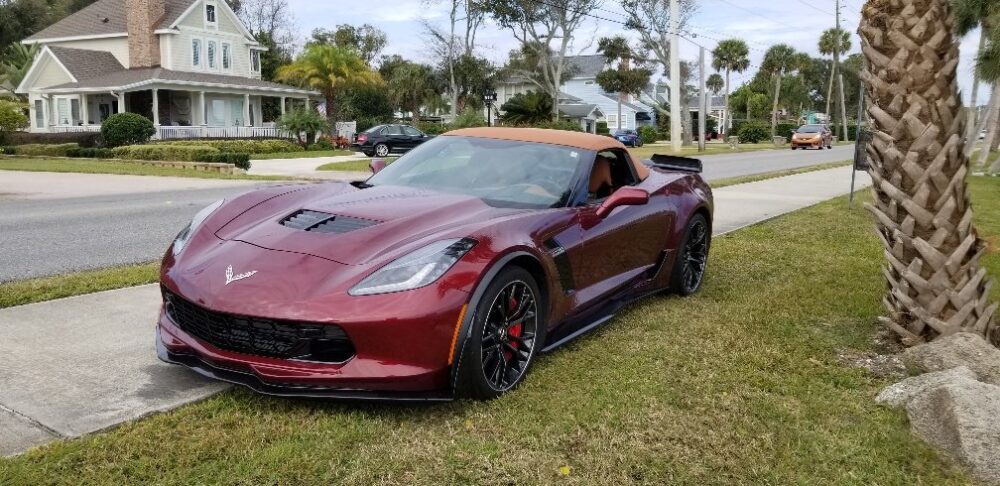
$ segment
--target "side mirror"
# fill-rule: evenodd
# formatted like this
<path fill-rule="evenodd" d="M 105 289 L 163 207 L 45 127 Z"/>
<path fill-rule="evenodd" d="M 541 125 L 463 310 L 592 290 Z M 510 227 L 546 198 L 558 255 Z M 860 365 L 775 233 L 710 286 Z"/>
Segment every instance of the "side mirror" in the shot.
<path fill-rule="evenodd" d="M 649 193 L 642 189 L 631 187 L 623 187 L 614 192 L 611 196 L 606 199 L 596 211 L 596 215 L 600 218 L 606 218 L 615 209 L 622 206 L 635 206 L 644 205 L 649 202 Z"/>
<path fill-rule="evenodd" d="M 387 166 L 386 159 L 376 158 L 371 160 L 370 164 L 370 168 L 373 174 L 376 174 L 384 169 Z"/>

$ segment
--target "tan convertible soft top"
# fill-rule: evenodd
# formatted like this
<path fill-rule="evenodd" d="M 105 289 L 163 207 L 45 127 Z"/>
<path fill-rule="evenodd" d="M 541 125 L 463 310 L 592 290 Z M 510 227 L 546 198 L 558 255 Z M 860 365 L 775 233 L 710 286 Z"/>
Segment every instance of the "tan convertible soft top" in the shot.
<path fill-rule="evenodd" d="M 462 136 L 548 144 L 572 147 L 595 152 L 604 150 L 615 149 L 626 150 L 625 146 L 616 139 L 610 137 L 580 132 L 531 128 L 488 127 L 468 128 L 455 130 L 444 134 L 443 136 Z M 629 153 L 631 161 L 640 180 L 645 180 L 649 175 L 649 169 L 638 160 L 633 154 Z"/>

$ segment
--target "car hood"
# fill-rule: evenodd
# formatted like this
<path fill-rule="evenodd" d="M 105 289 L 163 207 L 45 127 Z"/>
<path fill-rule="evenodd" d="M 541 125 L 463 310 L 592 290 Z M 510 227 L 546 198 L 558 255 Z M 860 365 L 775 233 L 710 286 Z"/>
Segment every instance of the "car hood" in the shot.
<path fill-rule="evenodd" d="M 497 220 L 526 212 L 522 209 L 495 208 L 475 197 L 396 186 L 380 186 L 362 189 L 343 183 L 318 185 L 310 190 L 294 192 L 270 199 L 246 211 L 216 231 L 216 236 L 224 240 L 236 240 L 268 249 L 306 254 L 348 265 L 362 265 L 380 261 L 387 257 L 395 257 L 439 239 L 473 236 L 474 231 Z M 308 222 L 309 218 L 330 216 L 346 222 L 337 232 L 324 232 L 296 227 L 290 219 L 300 214 Z"/>

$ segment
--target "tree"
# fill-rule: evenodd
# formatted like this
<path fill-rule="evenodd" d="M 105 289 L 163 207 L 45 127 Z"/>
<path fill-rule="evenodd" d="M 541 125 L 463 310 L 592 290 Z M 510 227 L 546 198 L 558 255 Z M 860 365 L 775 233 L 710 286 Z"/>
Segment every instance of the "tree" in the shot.
<path fill-rule="evenodd" d="M 970 120 L 974 120 L 976 104 L 975 102 L 980 80 L 993 83 L 993 89 L 986 114 L 972 130 L 967 133 L 969 140 L 975 140 L 977 135 L 983 130 L 987 130 L 987 138 L 979 156 L 979 165 L 985 165 L 994 148 L 997 131 L 1000 126 L 1000 83 L 997 82 L 1000 77 L 1000 4 L 990 0 L 954 0 L 955 27 L 958 34 L 963 36 L 977 29 L 981 29 L 981 36 L 974 78 L 973 104 Z M 975 142 L 966 147 L 966 155 L 971 155 L 975 146 Z M 1000 166 L 995 165 L 990 171 L 1000 170 Z"/>
<path fill-rule="evenodd" d="M 733 122 L 732 111 L 730 104 L 730 77 L 732 72 L 742 73 L 748 69 L 750 64 L 749 52 L 749 48 L 745 41 L 738 39 L 728 39 L 720 42 L 712 52 L 713 58 L 712 67 L 717 71 L 724 71 L 726 91 L 725 97 L 726 111 L 726 118 L 723 122 L 722 127 L 727 133 L 732 127 Z"/>
<path fill-rule="evenodd" d="M 407 62 L 397 66 L 388 79 L 388 88 L 390 97 L 399 109 L 403 112 L 409 112 L 414 123 L 419 120 L 421 108 L 434 96 L 440 97 L 440 93 L 437 89 L 432 67 L 426 65 L 411 62 Z"/>
<path fill-rule="evenodd" d="M 0 46 L 6 46 L 20 41 L 40 31 L 70 14 L 92 4 L 95 0 L 0 0 Z"/>
<path fill-rule="evenodd" d="M 788 76 L 798 69 L 803 63 L 803 58 L 790 46 L 786 44 L 778 44 L 770 48 L 765 54 L 761 69 L 762 71 L 771 75 L 774 81 L 775 86 L 774 95 L 772 102 L 771 127 L 771 134 L 773 138 L 776 134 L 777 119 L 779 104 L 782 88 L 782 82 L 785 76 Z"/>
<path fill-rule="evenodd" d="M 4 139 L 4 132 L 12 132 L 22 130 L 29 126 L 29 120 L 24 114 L 26 107 L 19 102 L 8 100 L 0 99 L 0 144 Z"/>
<path fill-rule="evenodd" d="M 819 50 L 821 54 L 831 56 L 832 64 L 826 98 L 826 109 L 825 113 L 833 119 L 831 113 L 831 104 L 833 100 L 834 92 L 834 87 L 840 67 L 838 64 L 840 53 L 844 53 L 850 50 L 852 46 L 850 34 L 846 30 L 835 28 L 825 30 L 819 39 Z M 845 107 L 841 105 L 841 112 L 844 113 Z"/>
<path fill-rule="evenodd" d="M 450 0 L 448 31 L 439 29 L 425 21 L 425 29 L 432 40 L 431 45 L 440 60 L 442 67 L 446 73 L 449 84 L 448 91 L 451 97 L 450 114 L 452 121 L 456 118 L 460 109 L 460 99 L 463 88 L 467 90 L 469 86 L 461 86 L 459 70 L 463 67 L 468 68 L 475 68 L 483 65 L 476 62 L 475 52 L 475 39 L 479 29 L 485 17 L 485 13 L 480 2 L 473 0 Z M 425 0 L 425 4 L 436 4 L 441 0 Z M 460 35 L 457 31 L 460 25 L 464 26 L 464 35 Z M 486 65 L 492 66 L 487 60 Z"/>
<path fill-rule="evenodd" d="M 583 24 L 590 12 L 601 7 L 604 0 L 551 0 L 544 2 L 533 0 L 484 0 L 484 8 L 501 26 L 510 30 L 521 44 L 521 52 L 526 54 L 525 58 L 533 60 L 536 64 L 530 69 L 519 68 L 520 74 L 532 80 L 554 100 L 558 99 L 564 77 L 568 69 L 567 56 L 576 30 Z M 551 117 L 554 122 L 559 120 L 558 103 L 553 103 Z"/>
<path fill-rule="evenodd" d="M 301 144 L 310 144 L 314 143 L 316 134 L 329 130 L 332 126 L 317 111 L 307 108 L 299 108 L 289 111 L 280 118 L 277 124 L 278 128 L 293 133 Z M 304 133 L 306 138 L 302 139 Z"/>
<path fill-rule="evenodd" d="M 862 75 L 866 85 L 867 110 L 874 134 L 868 149 L 875 202 L 868 205 L 875 218 L 888 263 L 884 269 L 888 290 L 883 302 L 889 315 L 882 320 L 910 346 L 962 330 L 989 337 L 996 345 L 1000 339 L 993 318 L 998 305 L 989 305 L 989 290 L 992 285 L 978 262 L 986 249 L 973 224 L 973 215 L 967 186 L 968 160 L 963 154 L 961 106 L 957 83 L 959 44 L 953 34 L 949 0 L 912 0 L 905 2 L 867 2 L 859 30 L 868 65 Z"/>
<path fill-rule="evenodd" d="M 387 44 L 387 37 L 385 32 L 369 24 L 365 24 L 359 27 L 348 24 L 342 24 L 337 26 L 336 30 L 316 29 L 312 32 L 312 39 L 306 44 L 306 48 L 315 45 L 331 45 L 343 48 L 351 48 L 367 64 L 371 67 L 373 62 L 380 54 Z"/>
<path fill-rule="evenodd" d="M 339 116 L 337 109 L 337 94 L 342 90 L 354 87 L 377 85 L 383 82 L 381 77 L 375 72 L 351 49 L 327 44 L 310 46 L 291 64 L 281 67 L 277 73 L 277 79 L 303 86 L 308 86 L 321 92 L 325 99 L 328 122 L 332 128 L 338 120 Z"/>
<path fill-rule="evenodd" d="M 551 113 L 555 104 L 552 97 L 543 92 L 533 91 L 529 91 L 525 93 L 519 93 L 510 98 L 507 102 L 502 105 L 500 110 L 504 112 L 503 120 L 508 123 L 515 124 L 535 124 L 545 122 L 551 119 Z"/>
<path fill-rule="evenodd" d="M 604 70 L 597 75 L 596 81 L 606 93 L 618 93 L 617 100 L 617 128 L 622 129 L 622 107 L 623 97 L 630 95 L 639 96 L 648 83 L 652 74 L 651 70 L 641 65 L 632 65 L 636 57 L 632 48 L 624 37 L 618 36 L 610 38 L 601 38 L 598 42 L 598 52 L 605 57 L 608 64 L 617 65 L 617 67 Z"/>
<path fill-rule="evenodd" d="M 706 83 L 707 88 L 712 94 L 717 96 L 722 90 L 726 86 L 725 81 L 721 75 L 717 73 L 714 73 L 708 77 Z"/>
<path fill-rule="evenodd" d="M 36 44 L 29 46 L 18 43 L 14 43 L 7 47 L 3 52 L 3 57 L 0 61 L 0 90 L 8 91 L 12 94 L 21 83 L 33 63 L 35 58 L 40 51 L 40 46 Z"/>

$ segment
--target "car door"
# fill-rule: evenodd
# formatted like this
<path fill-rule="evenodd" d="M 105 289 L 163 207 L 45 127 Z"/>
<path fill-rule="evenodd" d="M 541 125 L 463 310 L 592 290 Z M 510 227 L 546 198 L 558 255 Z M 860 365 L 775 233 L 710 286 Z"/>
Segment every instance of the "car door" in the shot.
<path fill-rule="evenodd" d="M 406 148 L 411 149 L 423 142 L 423 133 L 412 126 L 404 125 L 402 127 L 406 141 Z"/>
<path fill-rule="evenodd" d="M 389 125 L 382 131 L 385 138 L 385 143 L 389 146 L 391 151 L 398 151 L 407 149 L 408 140 L 404 134 L 401 125 Z"/>

